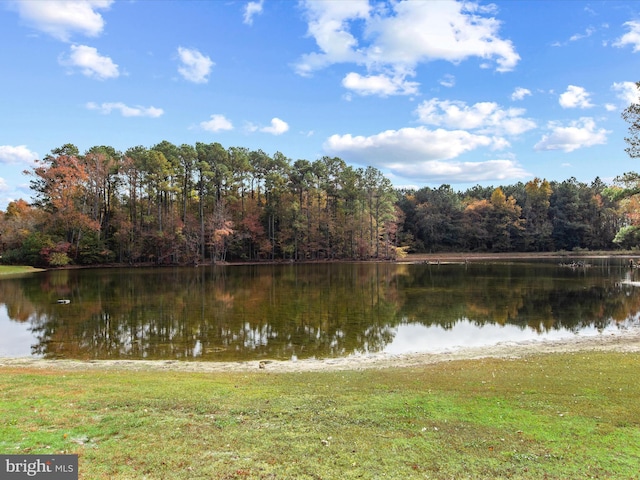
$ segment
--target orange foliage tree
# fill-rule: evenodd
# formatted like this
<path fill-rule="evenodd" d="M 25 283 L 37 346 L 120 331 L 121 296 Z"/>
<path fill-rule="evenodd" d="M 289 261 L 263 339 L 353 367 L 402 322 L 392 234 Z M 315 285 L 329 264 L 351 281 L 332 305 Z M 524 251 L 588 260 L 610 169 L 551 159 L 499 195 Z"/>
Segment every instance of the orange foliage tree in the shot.
<path fill-rule="evenodd" d="M 100 225 L 98 221 L 92 219 L 88 214 L 87 184 L 89 179 L 84 163 L 78 154 L 78 150 L 75 146 L 68 144 L 60 148 L 52 150 L 52 154 L 36 161 L 36 165 L 33 170 L 26 172 L 36 177 L 31 183 L 32 190 L 36 191 L 36 204 L 48 213 L 46 227 L 49 233 L 61 242 L 66 242 L 75 247 L 75 254 L 76 258 L 82 239 L 87 233 L 99 231 Z"/>

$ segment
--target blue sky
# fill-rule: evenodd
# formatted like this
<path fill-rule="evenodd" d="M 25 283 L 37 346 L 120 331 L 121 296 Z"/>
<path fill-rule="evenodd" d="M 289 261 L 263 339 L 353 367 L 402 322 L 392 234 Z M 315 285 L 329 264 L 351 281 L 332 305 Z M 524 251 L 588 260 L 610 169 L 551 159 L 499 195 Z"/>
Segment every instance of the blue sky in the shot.
<path fill-rule="evenodd" d="M 537 177 L 561 181 L 573 177 L 589 183 L 598 176 L 606 181 L 639 167 L 624 152 L 628 125 L 620 118 L 621 110 L 639 98 L 634 84 L 640 77 L 640 1 L 497 1 L 493 2 L 336 0 L 324 1 L 132 1 L 90 0 L 83 2 L 42 0 L 0 2 L 0 65 L 0 210 L 11 200 L 30 197 L 29 178 L 21 173 L 53 149 L 71 142 L 83 152 L 95 145 L 110 145 L 121 151 L 137 145 L 150 147 L 166 139 L 172 143 L 219 142 L 225 147 L 240 146 L 312 161 L 324 155 L 338 156 L 354 167 L 375 166 L 400 187 L 450 185 L 458 191 L 474 185 L 507 185 Z"/>

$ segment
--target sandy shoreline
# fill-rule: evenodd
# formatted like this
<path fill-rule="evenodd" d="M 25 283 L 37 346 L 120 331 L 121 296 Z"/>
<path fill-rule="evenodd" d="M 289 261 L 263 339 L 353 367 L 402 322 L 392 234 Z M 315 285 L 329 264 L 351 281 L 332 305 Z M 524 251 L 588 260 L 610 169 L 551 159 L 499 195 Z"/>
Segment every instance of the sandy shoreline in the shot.
<path fill-rule="evenodd" d="M 490 358 L 521 358 L 533 355 L 555 353 L 571 353 L 595 351 L 609 351 L 633 353 L 640 353 L 640 326 L 613 333 L 605 333 L 594 336 L 577 336 L 566 339 L 519 342 L 507 342 L 490 346 L 454 349 L 445 353 L 385 354 L 362 355 L 331 359 L 308 359 L 293 361 L 270 360 L 238 362 L 210 362 L 167 360 L 93 360 L 89 361 L 73 360 L 48 360 L 36 358 L 0 358 L 0 368 L 16 368 L 71 371 L 86 370 L 202 372 L 307 372 L 414 367 L 448 361 Z"/>

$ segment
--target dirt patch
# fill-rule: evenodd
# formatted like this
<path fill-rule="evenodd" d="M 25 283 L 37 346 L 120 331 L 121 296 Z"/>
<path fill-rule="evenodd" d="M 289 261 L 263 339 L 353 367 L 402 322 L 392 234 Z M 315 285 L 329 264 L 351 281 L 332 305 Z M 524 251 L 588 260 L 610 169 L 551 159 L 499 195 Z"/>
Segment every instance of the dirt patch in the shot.
<path fill-rule="evenodd" d="M 49 360 L 33 358 L 0 358 L 0 368 L 50 369 L 75 371 L 79 370 L 150 371 L 218 372 L 248 372 L 253 371 L 276 372 L 297 372 L 351 370 L 413 367 L 447 361 L 489 358 L 521 358 L 532 355 L 556 353 L 569 353 L 595 351 L 609 351 L 635 353 L 640 353 L 640 326 L 618 332 L 582 337 L 578 336 L 567 339 L 503 343 L 491 346 L 455 349 L 445 353 L 385 354 L 357 355 L 333 359 L 309 359 L 294 361 L 269 360 L 238 362 L 210 362 L 163 360 L 156 361 L 142 360 L 99 360 L 91 361 L 69 360 Z"/>

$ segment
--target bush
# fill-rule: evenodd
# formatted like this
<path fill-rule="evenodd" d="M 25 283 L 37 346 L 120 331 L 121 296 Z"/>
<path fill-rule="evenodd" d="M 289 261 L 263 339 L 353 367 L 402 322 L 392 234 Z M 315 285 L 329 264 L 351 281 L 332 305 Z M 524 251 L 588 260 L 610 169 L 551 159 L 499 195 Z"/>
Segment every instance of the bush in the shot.
<path fill-rule="evenodd" d="M 57 267 L 65 266 L 72 262 L 66 253 L 62 252 L 52 252 L 49 256 L 48 262 L 50 266 Z"/>
<path fill-rule="evenodd" d="M 25 264 L 32 266 L 44 266 L 48 265 L 48 260 L 42 253 L 54 247 L 54 243 L 50 236 L 37 232 L 33 232 L 27 236 L 27 237 L 23 243 L 21 250 L 22 259 Z"/>
<path fill-rule="evenodd" d="M 86 232 L 82 239 L 78 251 L 77 261 L 81 264 L 86 265 L 106 263 L 115 261 L 116 254 L 106 246 L 104 241 L 99 238 L 97 232 Z"/>
<path fill-rule="evenodd" d="M 21 265 L 25 263 L 22 253 L 21 249 L 11 249 L 4 252 L 0 258 L 0 263 L 6 265 Z"/>

